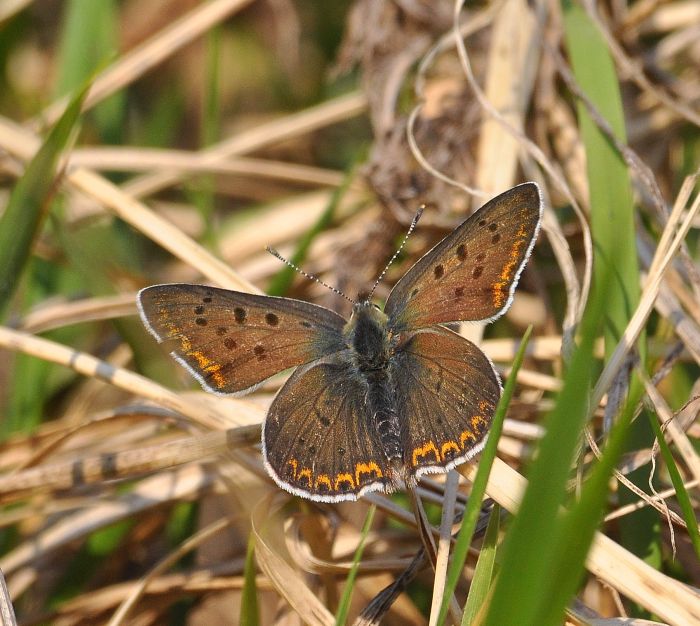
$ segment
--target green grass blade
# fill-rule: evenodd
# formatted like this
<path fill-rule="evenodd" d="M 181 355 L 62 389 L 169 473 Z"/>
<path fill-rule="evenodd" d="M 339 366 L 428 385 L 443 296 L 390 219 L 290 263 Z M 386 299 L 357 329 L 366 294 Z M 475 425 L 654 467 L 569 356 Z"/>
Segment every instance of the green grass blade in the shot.
<path fill-rule="evenodd" d="M 241 626 L 258 626 L 260 621 L 257 594 L 257 588 L 256 565 L 254 556 L 255 552 L 255 542 L 254 535 L 251 533 L 249 537 L 244 568 L 244 582 L 241 599 L 240 618 L 239 622 Z"/>
<path fill-rule="evenodd" d="M 115 54 L 119 48 L 118 15 L 115 0 L 70 0 L 66 4 L 62 24 L 58 58 L 58 75 L 55 87 L 56 95 L 62 96 L 79 87 Z M 126 95 L 121 90 L 100 103 L 88 113 L 88 117 L 96 122 L 101 137 L 105 142 L 119 143 L 124 125 Z"/>
<path fill-rule="evenodd" d="M 368 510 L 361 533 L 359 542 L 355 552 L 352 565 L 347 577 L 336 615 L 335 622 L 336 626 L 342 626 L 346 623 L 350 605 L 354 584 L 364 548 L 364 545 L 372 523 L 376 510 L 375 505 L 371 505 Z"/>
<path fill-rule="evenodd" d="M 607 500 L 610 477 L 615 466 L 624 449 L 628 429 L 637 403 L 630 398 L 624 411 L 611 430 L 603 453 L 584 484 L 579 498 L 563 516 L 561 522 L 561 530 L 554 539 L 554 559 L 547 584 L 539 594 L 540 602 L 539 616 L 532 623 L 544 626 L 561 624 L 567 604 L 579 586 L 585 567 L 585 560 L 596 531 L 602 518 Z"/>
<path fill-rule="evenodd" d="M 626 164 L 616 148 L 597 126 L 582 102 L 577 105 L 579 125 L 586 153 L 586 163 L 590 194 L 592 236 L 595 244 L 594 274 L 597 281 L 606 275 L 611 281 L 605 312 L 606 322 L 605 331 L 606 356 L 610 356 L 638 303 L 640 294 L 639 275 L 635 237 L 633 196 Z M 619 141 L 626 142 L 623 107 L 614 64 L 603 38 L 580 4 L 567 0 L 563 4 L 567 48 L 576 80 L 583 91 L 609 125 Z"/>
<path fill-rule="evenodd" d="M 206 41 L 206 58 L 204 70 L 204 80 L 202 110 L 200 125 L 200 145 L 204 148 L 214 143 L 220 134 L 220 107 L 221 99 L 220 76 L 221 40 L 221 29 L 217 27 L 207 33 Z M 204 240 L 212 246 L 216 244 L 216 235 L 217 231 L 214 216 L 216 206 L 216 177 L 211 175 L 204 175 L 196 179 L 197 188 L 191 195 L 205 225 Z"/>
<path fill-rule="evenodd" d="M 537 455 L 528 472 L 529 482 L 518 512 L 512 522 L 503 544 L 500 570 L 484 623 L 489 626 L 499 626 L 510 624 L 541 626 L 535 620 L 540 608 L 541 595 L 553 575 L 551 568 L 557 558 L 554 538 L 559 535 L 561 528 L 560 511 L 567 498 L 567 482 L 571 465 L 575 457 L 581 432 L 588 416 L 587 408 L 594 364 L 593 345 L 602 315 L 602 298 L 597 298 L 583 320 L 579 345 L 575 351 L 561 391 L 554 408 L 545 420 L 545 435 L 539 445 Z"/>
<path fill-rule="evenodd" d="M 700 533 L 698 529 L 698 524 L 693 507 L 672 453 L 669 446 L 666 441 L 663 433 L 657 419 L 649 412 L 649 420 L 658 442 L 673 485 L 676 492 L 676 496 L 681 509 L 682 516 L 687 525 L 690 538 L 697 557 L 700 559 Z"/>
<path fill-rule="evenodd" d="M 595 248 L 594 280 L 598 282 L 605 276 L 610 276 L 610 287 L 605 295 L 606 300 L 604 336 L 606 357 L 610 356 L 639 301 L 640 291 L 634 220 L 633 196 L 626 163 L 613 144 L 598 127 L 583 103 L 577 105 L 581 136 L 586 152 L 586 163 L 590 194 L 592 236 Z M 603 37 L 580 3 L 569 0 L 562 0 L 566 45 L 575 79 L 620 142 L 626 143 L 624 110 L 614 63 Z M 657 569 L 661 565 L 660 522 L 655 512 L 647 508 L 635 512 L 619 521 L 622 544 Z M 654 437 L 645 419 L 635 421 L 629 430 L 627 452 L 650 447 Z M 645 488 L 648 468 L 642 466 L 627 476 L 641 488 Z M 637 497 L 625 488 L 620 491 L 620 504 L 632 502 Z M 645 337 L 642 333 L 638 345 L 641 361 L 645 362 Z M 631 395 L 638 395 L 639 389 L 631 389 Z"/>
<path fill-rule="evenodd" d="M 221 83 L 220 79 L 221 39 L 221 27 L 215 27 L 208 32 L 206 40 L 206 76 L 203 101 L 201 126 L 201 144 L 204 148 L 214 143 L 218 138 L 220 134 Z"/>
<path fill-rule="evenodd" d="M 498 404 L 485 448 L 481 455 L 476 475 L 454 548 L 451 562 L 449 568 L 439 616 L 438 623 L 444 623 L 447 615 L 449 599 L 453 596 L 456 586 L 463 568 L 481 507 L 482 501 L 502 430 L 504 419 L 515 388 L 517 373 L 521 367 L 532 330 L 531 325 L 525 332 L 515 357 L 511 371 Z"/>
<path fill-rule="evenodd" d="M 500 522 L 500 507 L 496 504 L 492 509 L 483 544 L 479 556 L 465 606 L 462 621 L 462 626 L 468 626 L 475 622 L 476 617 L 486 600 L 495 575 L 495 568 Z"/>
<path fill-rule="evenodd" d="M 55 87 L 57 96 L 65 95 L 82 83 L 96 70 L 95 63 L 116 52 L 115 40 L 111 42 L 97 25 L 115 17 L 114 0 L 93 0 L 89 3 L 82 0 L 69 0 L 65 5 L 64 17 L 62 21 L 61 36 L 58 55 L 58 74 Z"/>
<path fill-rule="evenodd" d="M 73 99 L 40 148 L 29 164 L 12 192 L 6 209 L 0 220 L 0 314 L 4 312 L 18 284 L 20 275 L 31 254 L 31 249 L 48 208 L 50 199 L 54 188 L 57 166 L 60 155 L 66 147 L 80 115 L 81 107 L 89 85 L 86 85 Z"/>

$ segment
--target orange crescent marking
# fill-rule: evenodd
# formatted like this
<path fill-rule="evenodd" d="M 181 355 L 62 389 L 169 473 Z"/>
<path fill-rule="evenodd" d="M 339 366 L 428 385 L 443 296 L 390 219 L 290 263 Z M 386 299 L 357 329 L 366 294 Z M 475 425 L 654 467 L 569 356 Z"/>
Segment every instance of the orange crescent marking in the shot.
<path fill-rule="evenodd" d="M 441 456 L 443 461 L 446 461 L 446 452 L 452 448 L 456 453 L 460 453 L 460 449 L 456 442 L 450 440 L 442 444 L 441 449 Z"/>
<path fill-rule="evenodd" d="M 297 477 L 297 473 L 298 463 L 296 459 L 290 459 L 287 464 L 292 466 L 293 473 L 293 477 L 296 481 Z"/>
<path fill-rule="evenodd" d="M 302 468 L 299 472 L 295 477 L 296 481 L 301 481 L 302 478 L 306 478 L 308 481 L 308 487 L 311 488 L 313 484 L 312 475 L 311 469 L 307 468 Z"/>
<path fill-rule="evenodd" d="M 329 476 L 325 474 L 319 474 L 315 481 L 315 489 L 318 489 L 320 484 L 322 483 L 327 485 L 329 491 L 333 490 L 331 481 Z"/>
<path fill-rule="evenodd" d="M 483 416 L 479 415 L 473 415 L 470 420 L 471 424 L 474 429 L 478 430 L 480 425 L 485 424 L 486 424 L 486 421 Z"/>
<path fill-rule="evenodd" d="M 466 442 L 468 438 L 476 442 L 477 439 L 473 432 L 469 430 L 464 430 L 460 435 L 460 444 L 463 450 L 466 446 Z"/>
<path fill-rule="evenodd" d="M 334 491 L 340 491 L 339 486 L 341 482 L 349 482 L 351 489 L 355 489 L 355 483 L 352 474 L 348 473 L 341 473 L 336 475 L 334 483 Z"/>
<path fill-rule="evenodd" d="M 361 484 L 361 478 L 362 474 L 370 474 L 375 473 L 377 478 L 381 478 L 383 475 L 381 470 L 379 466 L 373 461 L 358 463 L 355 466 L 355 481 L 358 486 Z"/>
<path fill-rule="evenodd" d="M 226 380 L 224 376 L 220 373 L 221 365 L 216 363 L 212 363 L 204 368 L 204 371 L 212 375 L 211 377 L 218 388 L 223 388 L 226 384 Z"/>
<path fill-rule="evenodd" d="M 212 374 L 212 379 L 213 379 L 216 386 L 220 389 L 224 387 L 227 383 L 226 379 L 225 378 L 222 374 L 217 371 Z"/>
<path fill-rule="evenodd" d="M 167 329 L 168 333 L 165 338 L 171 339 L 176 338 L 180 340 L 182 351 L 189 352 L 192 347 L 190 340 L 185 335 L 181 334 L 182 332 L 181 328 L 171 321 L 167 321 L 168 316 L 167 311 L 161 310 L 160 313 L 161 320 L 163 324 Z"/>
<path fill-rule="evenodd" d="M 422 446 L 414 449 L 412 453 L 412 464 L 414 467 L 418 465 L 418 457 L 425 457 L 430 451 L 434 454 L 436 462 L 440 462 L 440 457 L 439 452 L 434 442 L 430 441 Z"/>
<path fill-rule="evenodd" d="M 514 269 L 517 265 L 519 256 L 520 249 L 526 241 L 528 236 L 523 226 L 521 226 L 516 236 L 517 238 L 511 249 L 508 262 L 503 267 L 498 281 L 493 284 L 492 291 L 494 306 L 499 308 L 503 305 L 505 296 L 503 290 L 511 280 Z"/>
<path fill-rule="evenodd" d="M 187 355 L 193 357 L 197 362 L 201 370 L 205 370 L 212 363 L 210 359 L 200 351 L 191 351 L 187 353 Z"/>

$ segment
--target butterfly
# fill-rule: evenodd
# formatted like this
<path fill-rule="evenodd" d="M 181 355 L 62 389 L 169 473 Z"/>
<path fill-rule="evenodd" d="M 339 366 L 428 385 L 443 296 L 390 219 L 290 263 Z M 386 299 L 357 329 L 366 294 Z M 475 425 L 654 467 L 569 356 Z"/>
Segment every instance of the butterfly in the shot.
<path fill-rule="evenodd" d="M 382 310 L 366 299 L 355 303 L 349 320 L 324 307 L 294 299 L 257 295 L 192 284 L 164 284 L 144 288 L 138 295 L 139 312 L 146 327 L 208 391 L 218 394 L 238 394 L 249 391 L 280 371 L 296 367 L 271 404 L 262 428 L 262 451 L 265 468 L 279 486 L 297 496 L 325 502 L 353 501 L 370 491 L 391 491 L 429 472 L 445 472 L 481 451 L 501 392 L 501 382 L 490 360 L 478 347 L 444 325 L 454 321 L 494 321 L 509 308 L 521 272 L 533 248 L 540 227 L 543 204 L 538 186 L 530 181 L 512 188 L 489 201 L 417 261 L 393 287 Z"/>

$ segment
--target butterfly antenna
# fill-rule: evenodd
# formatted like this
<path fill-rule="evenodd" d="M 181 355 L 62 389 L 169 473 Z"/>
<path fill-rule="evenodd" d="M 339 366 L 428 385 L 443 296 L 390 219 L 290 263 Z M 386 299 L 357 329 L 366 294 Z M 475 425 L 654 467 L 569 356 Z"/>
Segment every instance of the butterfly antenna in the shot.
<path fill-rule="evenodd" d="M 265 248 L 271 254 L 291 268 L 293 269 L 305 277 L 327 288 L 336 294 L 344 298 L 354 305 L 355 301 L 350 298 L 344 293 L 338 289 L 326 283 L 316 276 L 306 272 L 284 257 L 275 249 L 268 246 Z"/>
<path fill-rule="evenodd" d="M 425 208 L 425 205 L 421 205 L 418 209 L 404 237 L 402 242 L 398 248 L 394 253 L 375 282 L 369 294 L 368 299 L 369 300 L 382 280 L 389 268 L 401 252 L 420 219 Z"/>

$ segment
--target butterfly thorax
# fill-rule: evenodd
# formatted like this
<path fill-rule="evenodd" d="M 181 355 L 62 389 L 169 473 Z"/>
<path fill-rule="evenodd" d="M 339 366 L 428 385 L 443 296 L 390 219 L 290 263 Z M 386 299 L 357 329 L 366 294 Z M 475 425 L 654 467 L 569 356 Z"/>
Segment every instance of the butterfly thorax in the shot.
<path fill-rule="evenodd" d="M 361 372 L 365 373 L 387 369 L 390 353 L 390 348 L 387 330 L 387 316 L 374 305 L 368 302 L 361 302 L 354 305 L 351 318 L 345 328 L 344 332 L 354 352 L 355 360 Z"/>

